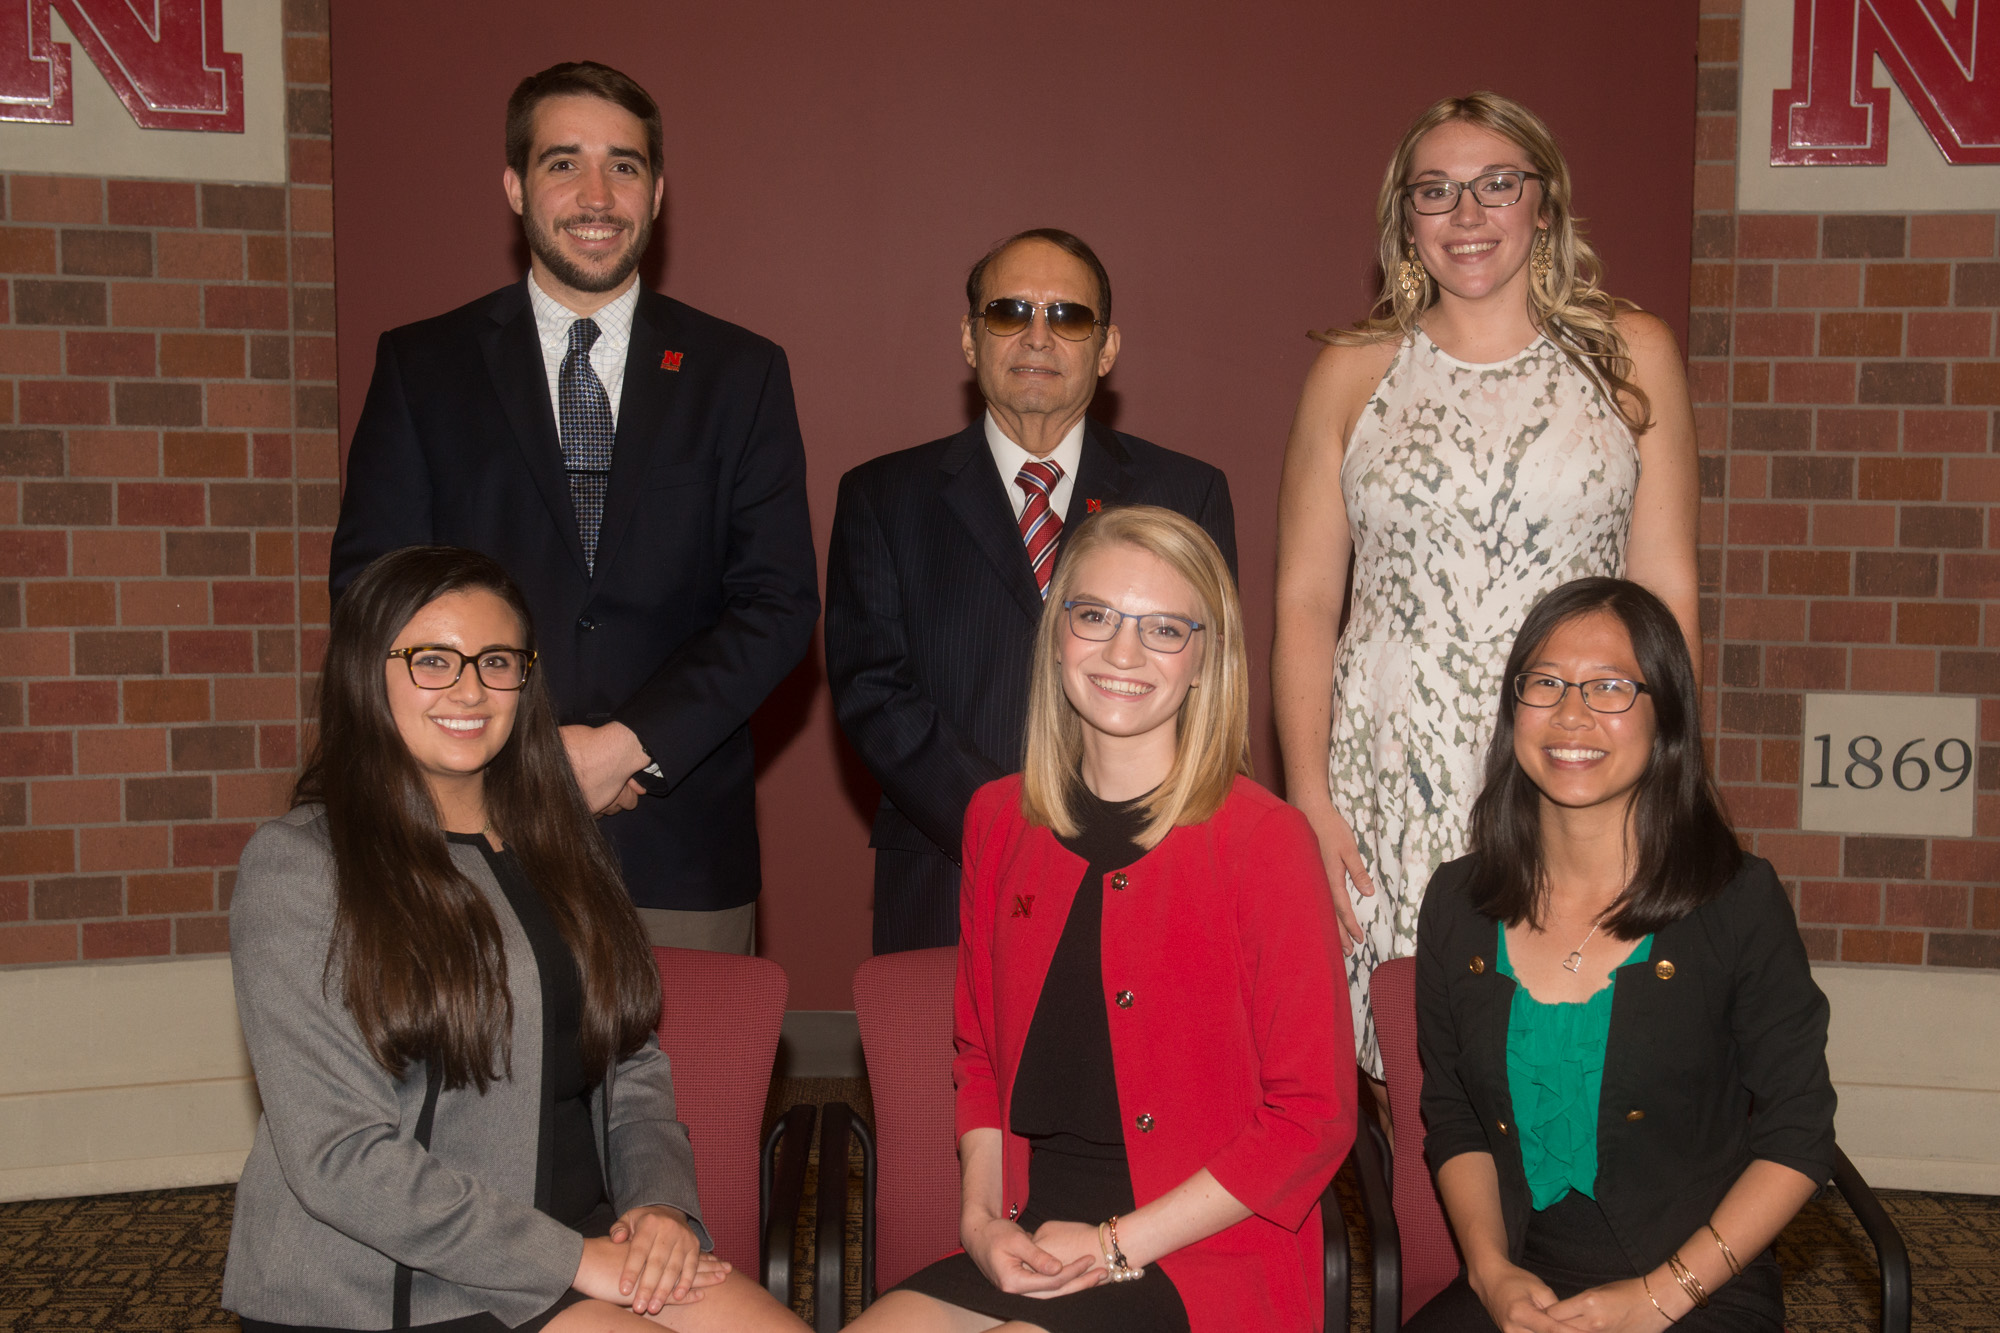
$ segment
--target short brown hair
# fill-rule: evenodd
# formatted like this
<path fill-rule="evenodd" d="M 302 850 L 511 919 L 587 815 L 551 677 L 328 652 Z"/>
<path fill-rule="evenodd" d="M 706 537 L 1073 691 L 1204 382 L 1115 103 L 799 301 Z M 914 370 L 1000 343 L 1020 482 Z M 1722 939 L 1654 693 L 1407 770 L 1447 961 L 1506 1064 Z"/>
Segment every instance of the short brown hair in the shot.
<path fill-rule="evenodd" d="M 636 116 L 645 126 L 649 167 L 655 180 L 663 174 L 664 163 L 662 119 L 656 102 L 642 86 L 624 73 L 596 61 L 562 62 L 522 79 L 508 100 L 506 114 L 506 162 L 518 175 L 526 175 L 532 145 L 535 110 L 543 100 L 561 96 L 590 96 L 609 102 Z"/>
<path fill-rule="evenodd" d="M 984 274 L 993 262 L 1005 251 L 1021 241 L 1038 240 L 1051 244 L 1081 261 L 1091 272 L 1098 288 L 1097 318 L 1106 326 L 1111 322 L 1111 286 L 1107 271 L 1091 247 L 1074 234 L 1055 228 L 1036 228 L 1014 234 L 996 243 L 972 268 L 967 278 L 966 289 L 969 313 L 976 316 L 980 311 Z"/>

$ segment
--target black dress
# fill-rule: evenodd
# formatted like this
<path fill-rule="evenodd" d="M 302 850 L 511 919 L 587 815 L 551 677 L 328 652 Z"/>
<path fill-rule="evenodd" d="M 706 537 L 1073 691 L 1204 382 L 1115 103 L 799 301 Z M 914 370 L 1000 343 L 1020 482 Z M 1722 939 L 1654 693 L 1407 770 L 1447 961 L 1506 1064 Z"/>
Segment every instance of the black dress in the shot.
<path fill-rule="evenodd" d="M 1633 1266 L 1596 1201 L 1573 1190 L 1543 1210 L 1532 1212 L 1527 1225 L 1521 1266 L 1543 1280 L 1562 1300 L 1588 1289 L 1635 1276 Z M 1711 1293 L 1708 1307 L 1685 1312 L 1675 1327 L 1683 1333 L 1783 1333 L 1782 1275 L 1770 1248 L 1744 1266 L 1743 1274 Z M 1494 1333 L 1494 1322 L 1462 1273 L 1405 1324 L 1406 1333 Z M 1654 1296 L 1665 1298 L 1660 1281 L 1654 1280 Z"/>
<path fill-rule="evenodd" d="M 607 1195 L 590 1112 L 590 1097 L 598 1083 L 582 1069 L 580 1042 L 583 997 L 578 967 L 544 901 L 529 880 L 517 856 L 510 849 L 494 852 L 483 835 L 446 833 L 449 842 L 479 848 L 530 943 L 540 979 L 542 1021 L 541 1084 L 542 1094 L 534 1207 L 588 1237 L 603 1237 L 617 1219 Z M 422 1333 L 538 1333 L 560 1312 L 588 1298 L 572 1288 L 541 1314 L 511 1329 L 489 1311 L 414 1327 Z M 351 1331 L 273 1323 L 244 1318 L 243 1333 L 347 1333 Z"/>
<path fill-rule="evenodd" d="M 1124 1145 L 1103 984 L 1101 939 L 1103 878 L 1145 854 L 1134 840 L 1146 821 L 1137 803 L 1105 803 L 1085 791 L 1079 803 L 1080 833 L 1058 841 L 1089 863 L 1069 913 L 1038 999 L 1012 1091 L 1009 1128 L 1030 1141 L 1029 1194 L 1018 1222 L 1030 1234 L 1050 1219 L 1095 1224 L 1136 1207 Z M 1101 1284 L 1062 1298 L 1042 1299 L 1002 1292 L 992 1285 L 969 1256 L 961 1252 L 926 1267 L 898 1286 L 996 1319 L 1030 1322 L 1052 1333 L 1187 1333 L 1189 1316 L 1171 1280 L 1157 1263 L 1138 1282 Z"/>

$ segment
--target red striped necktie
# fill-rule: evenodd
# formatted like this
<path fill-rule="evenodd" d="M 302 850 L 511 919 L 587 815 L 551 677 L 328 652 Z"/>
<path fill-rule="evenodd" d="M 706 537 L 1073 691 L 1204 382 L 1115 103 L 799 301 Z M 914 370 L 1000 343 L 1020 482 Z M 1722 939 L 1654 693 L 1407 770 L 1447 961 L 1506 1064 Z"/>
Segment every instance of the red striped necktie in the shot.
<path fill-rule="evenodd" d="M 1062 467 L 1051 460 L 1034 460 L 1022 466 L 1014 481 L 1026 494 L 1026 502 L 1019 519 L 1019 527 L 1029 560 L 1041 594 L 1046 597 L 1050 583 L 1056 549 L 1063 526 L 1062 519 L 1054 511 L 1050 502 L 1052 491 L 1063 475 Z"/>

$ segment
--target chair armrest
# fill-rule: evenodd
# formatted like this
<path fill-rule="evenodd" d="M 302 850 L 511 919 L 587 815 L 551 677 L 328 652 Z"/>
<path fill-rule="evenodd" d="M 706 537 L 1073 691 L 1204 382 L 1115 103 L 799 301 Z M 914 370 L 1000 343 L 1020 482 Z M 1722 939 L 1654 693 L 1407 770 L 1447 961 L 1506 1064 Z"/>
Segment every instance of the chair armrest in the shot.
<path fill-rule="evenodd" d="M 1907 1333 L 1911 1325 L 1911 1278 L 1907 1249 L 1899 1231 L 1872 1190 L 1843 1151 L 1836 1144 L 1833 1181 L 1874 1245 L 1877 1254 L 1881 1293 L 1881 1327 L 1884 1333 Z"/>
<path fill-rule="evenodd" d="M 792 1264 L 794 1234 L 802 1201 L 805 1176 L 817 1108 L 809 1104 L 792 1107 L 772 1127 L 764 1143 L 760 1174 L 761 1280 L 767 1291 L 787 1309 L 792 1308 L 795 1283 Z"/>
<path fill-rule="evenodd" d="M 1331 1179 L 1320 1197 L 1324 1243 L 1324 1306 L 1323 1327 L 1328 1330 L 1345 1329 L 1348 1325 L 1352 1279 L 1349 1249 L 1349 1231 L 1336 1185 Z M 1356 1149 L 1351 1149 L 1347 1161 L 1352 1161 Z"/>
<path fill-rule="evenodd" d="M 865 1123 L 842 1101 L 821 1107 L 818 1170 L 815 1195 L 816 1243 L 814 1289 L 815 1333 L 836 1333 L 842 1326 L 844 1307 L 845 1224 L 847 1213 L 847 1166 L 850 1138 L 859 1138 L 863 1147 L 862 1301 L 864 1308 L 873 1298 L 873 1246 L 874 1162 L 872 1138 Z"/>
<path fill-rule="evenodd" d="M 1396 1333 L 1401 1328 L 1402 1278 L 1400 1236 L 1388 1174 L 1390 1149 L 1383 1131 L 1372 1114 L 1363 1114 L 1363 1128 L 1350 1155 L 1356 1167 L 1361 1190 L 1364 1214 L 1369 1230 L 1372 1254 L 1371 1330 L 1375 1333 Z"/>

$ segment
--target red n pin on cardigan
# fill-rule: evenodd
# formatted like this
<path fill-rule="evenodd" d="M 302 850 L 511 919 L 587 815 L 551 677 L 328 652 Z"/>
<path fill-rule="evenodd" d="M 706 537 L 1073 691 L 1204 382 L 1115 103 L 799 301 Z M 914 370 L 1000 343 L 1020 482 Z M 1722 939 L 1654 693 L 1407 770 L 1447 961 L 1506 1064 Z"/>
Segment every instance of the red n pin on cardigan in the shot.
<path fill-rule="evenodd" d="M 668 350 L 663 353 L 661 364 L 663 370 L 678 372 L 681 368 L 683 356 L 681 352 Z"/>
<path fill-rule="evenodd" d="M 1097 513 L 1102 511 L 1102 500 L 1093 498 L 1086 498 L 1086 513 Z"/>

